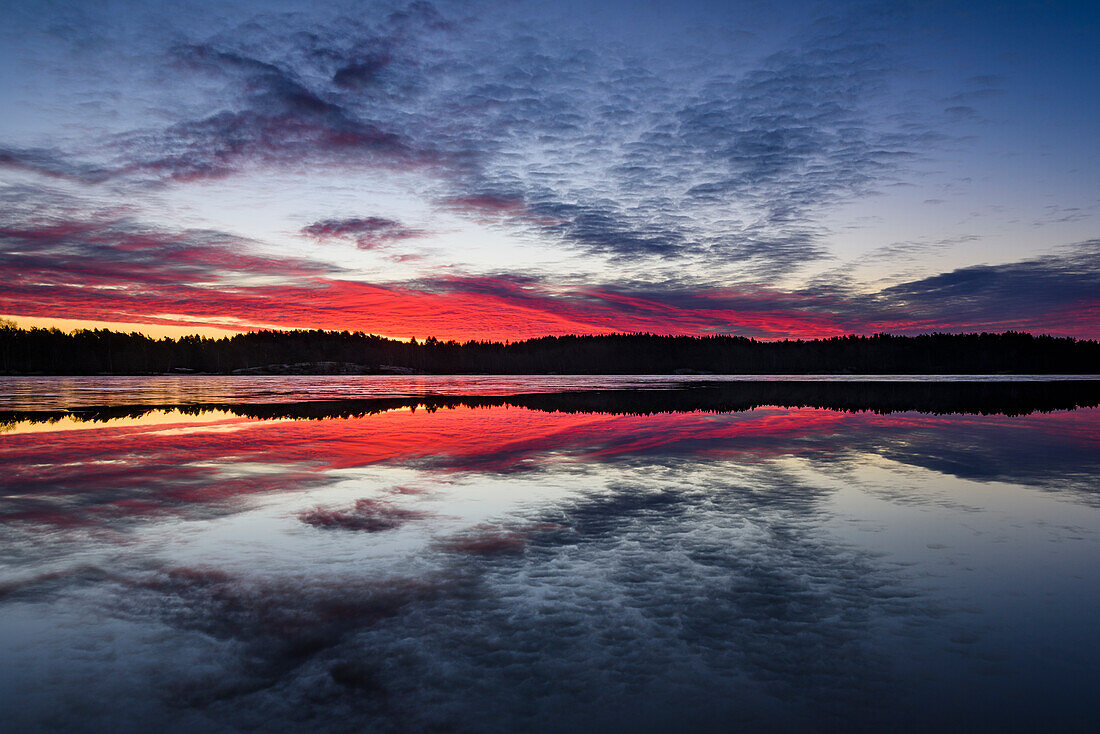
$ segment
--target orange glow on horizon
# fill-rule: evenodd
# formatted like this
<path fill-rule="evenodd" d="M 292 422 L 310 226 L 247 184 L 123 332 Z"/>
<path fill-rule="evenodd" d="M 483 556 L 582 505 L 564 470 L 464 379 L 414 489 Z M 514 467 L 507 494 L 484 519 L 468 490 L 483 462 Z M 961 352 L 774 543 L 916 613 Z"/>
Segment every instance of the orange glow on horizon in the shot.
<path fill-rule="evenodd" d="M 107 329 L 112 331 L 128 333 L 137 332 L 155 339 L 166 337 L 177 339 L 184 336 L 195 335 L 213 338 L 229 336 L 248 330 L 244 328 L 234 329 L 198 324 L 192 326 L 123 321 L 57 318 L 53 317 L 30 317 L 7 315 L 0 315 L 0 320 L 10 321 L 22 328 L 54 328 L 66 332 L 78 330 L 92 330 Z"/>
<path fill-rule="evenodd" d="M 219 289 L 183 284 L 142 291 L 58 286 L 0 297 L 0 310 L 19 325 L 137 331 L 154 337 L 196 334 L 219 337 L 247 331 L 316 329 L 367 333 L 400 340 L 413 339 L 517 341 L 548 336 L 641 333 L 695 336 L 731 333 L 765 340 L 826 338 L 851 334 L 1022 331 L 1080 338 L 1097 338 L 1093 303 L 1083 304 L 1079 310 L 1059 312 L 1059 328 L 1050 328 L 1047 313 L 1019 319 L 957 321 L 943 318 L 918 318 L 905 314 L 846 314 L 844 303 L 765 290 L 703 292 L 683 299 L 628 294 L 597 288 L 574 290 L 521 287 L 505 279 L 457 279 L 431 289 L 317 278 L 275 286 L 253 286 Z"/>

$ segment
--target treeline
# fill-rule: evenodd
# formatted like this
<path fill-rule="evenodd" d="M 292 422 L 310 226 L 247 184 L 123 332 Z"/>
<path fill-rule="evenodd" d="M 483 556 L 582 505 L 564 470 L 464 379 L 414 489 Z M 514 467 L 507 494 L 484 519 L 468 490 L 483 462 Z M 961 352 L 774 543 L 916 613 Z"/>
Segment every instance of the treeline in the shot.
<path fill-rule="evenodd" d="M 322 371 L 368 373 L 403 367 L 420 373 L 457 374 L 667 374 L 693 372 L 724 374 L 1010 374 L 1100 374 L 1100 342 L 1011 332 L 1006 333 L 848 336 L 816 340 L 759 341 L 739 336 L 682 337 L 645 334 L 546 337 L 510 343 L 474 341 L 463 342 L 427 340 L 406 342 L 356 332 L 312 331 L 258 331 L 215 339 L 198 336 L 154 339 L 141 334 L 89 329 L 67 333 L 53 329 L 23 329 L 9 325 L 0 327 L 0 374 L 84 375 L 105 374 L 134 375 L 186 372 L 226 374 L 241 370 L 291 364 L 315 373 L 320 362 Z"/>

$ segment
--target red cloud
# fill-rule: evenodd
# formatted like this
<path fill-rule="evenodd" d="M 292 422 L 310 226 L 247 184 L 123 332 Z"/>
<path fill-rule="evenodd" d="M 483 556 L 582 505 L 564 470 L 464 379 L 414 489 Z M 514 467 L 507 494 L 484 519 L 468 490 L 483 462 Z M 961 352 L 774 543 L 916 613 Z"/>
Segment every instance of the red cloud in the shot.
<path fill-rule="evenodd" d="M 298 258 L 276 258 L 257 254 L 247 240 L 211 231 L 167 231 L 123 221 L 58 221 L 0 225 L 0 314 L 191 326 L 314 328 L 361 331 L 400 337 L 513 340 L 549 335 L 642 332 L 693 335 L 733 333 L 766 338 L 818 338 L 848 333 L 1023 330 L 1090 338 L 1100 337 L 1100 301 L 1081 283 L 1070 280 L 1076 271 L 1041 262 L 947 274 L 857 299 L 829 293 L 807 294 L 764 289 L 641 290 L 607 286 L 555 287 L 533 278 L 502 276 L 463 277 L 447 276 L 405 284 L 372 284 L 339 278 L 335 266 Z M 390 219 L 323 220 L 307 227 L 306 234 L 392 241 L 415 233 Z M 1018 289 L 1001 288 L 1000 281 L 1015 283 L 1032 271 L 1046 278 L 1042 299 L 1036 302 L 1011 300 Z M 964 296 L 975 282 L 981 282 L 990 299 Z"/>
<path fill-rule="evenodd" d="M 302 234 L 320 240 L 335 238 L 353 239 L 360 249 L 372 249 L 384 246 L 395 241 L 417 237 L 425 234 L 420 230 L 409 228 L 394 220 L 380 217 L 332 219 L 318 221 L 301 229 Z"/>
<path fill-rule="evenodd" d="M 141 284 L 108 265 L 101 270 L 91 267 L 67 274 L 82 283 L 44 282 L 24 273 L 0 272 L 8 284 L 0 294 L 0 314 L 180 325 L 202 324 L 232 328 L 248 325 L 364 331 L 398 337 L 436 336 L 441 339 L 516 340 L 548 335 L 642 332 L 686 334 L 739 333 L 771 338 L 811 338 L 853 333 L 1018 329 L 1085 337 L 1100 335 L 1095 303 L 1080 311 L 1062 310 L 1056 323 L 1042 312 L 1029 319 L 1007 319 L 993 323 L 936 319 L 860 319 L 827 311 L 828 304 L 771 293 L 712 292 L 695 294 L 689 304 L 681 305 L 655 297 L 630 296 L 605 289 L 569 290 L 519 287 L 509 280 L 473 279 L 465 291 L 461 280 L 450 282 L 454 289 L 442 291 L 315 277 L 299 278 L 286 285 L 216 285 L 171 282 L 171 274 L 148 273 Z M 106 286 L 129 285 L 125 290 Z M 838 312 L 846 304 L 836 302 Z"/>

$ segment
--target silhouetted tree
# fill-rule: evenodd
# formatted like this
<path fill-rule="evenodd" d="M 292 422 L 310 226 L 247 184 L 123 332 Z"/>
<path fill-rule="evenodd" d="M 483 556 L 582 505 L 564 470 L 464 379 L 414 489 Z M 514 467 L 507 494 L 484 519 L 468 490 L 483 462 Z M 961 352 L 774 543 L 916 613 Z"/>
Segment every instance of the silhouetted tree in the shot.
<path fill-rule="evenodd" d="M 1100 342 L 1013 332 L 998 333 L 848 336 L 816 340 L 763 341 L 730 335 L 696 337 L 637 334 L 544 337 L 516 342 L 442 341 L 432 337 L 407 342 L 351 331 L 258 331 L 214 339 L 195 335 L 155 340 L 139 333 L 124 334 L 103 329 L 62 332 L 56 329 L 22 329 L 10 323 L 0 325 L 0 372 L 11 374 L 157 374 L 175 371 L 222 373 L 280 365 L 283 372 L 377 372 L 389 365 L 429 373 L 542 374 L 670 374 L 680 370 L 723 374 L 897 374 L 1100 373 Z"/>

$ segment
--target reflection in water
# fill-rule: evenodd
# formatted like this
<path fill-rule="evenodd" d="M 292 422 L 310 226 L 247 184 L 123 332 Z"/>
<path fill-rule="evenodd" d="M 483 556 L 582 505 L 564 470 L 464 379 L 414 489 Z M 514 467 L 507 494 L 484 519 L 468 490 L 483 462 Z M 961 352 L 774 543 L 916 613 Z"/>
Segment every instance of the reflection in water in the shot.
<path fill-rule="evenodd" d="M 965 393 L 967 386 L 981 392 L 1018 386 L 1023 389 L 1062 391 L 1064 395 L 1074 394 L 1095 406 L 1097 399 L 1097 376 L 1029 375 L 868 376 L 760 375 L 418 375 L 414 376 L 275 376 L 13 377 L 0 376 L 0 411 L 61 410 L 99 406 L 173 406 L 195 404 L 217 404 L 238 405 L 397 398 L 453 396 L 508 396 L 600 391 L 649 392 L 690 388 L 720 388 L 736 393 L 774 386 L 784 406 L 801 384 L 807 382 L 842 391 L 847 384 L 852 399 L 865 403 L 869 391 L 901 383 L 902 394 L 913 395 L 916 385 L 934 391 Z M 1071 382 L 1068 392 L 1059 384 Z"/>
<path fill-rule="evenodd" d="M 0 662 L 0 701 L 12 730 L 277 730 L 359 731 L 686 730 L 812 731 L 1046 728 L 1092 730 L 1100 720 L 1090 700 L 1100 640 L 1091 627 L 1100 603 L 1095 563 L 1100 515 L 1100 408 L 1043 413 L 1067 397 L 1055 391 L 980 397 L 931 391 L 883 392 L 864 408 L 897 413 L 848 412 L 861 406 L 759 408 L 758 394 L 687 390 L 241 406 L 183 410 L 97 409 L 63 418 L 51 413 L 8 414 L 9 432 L 0 435 Z M 789 404 L 812 404 L 822 393 L 787 393 Z"/>

